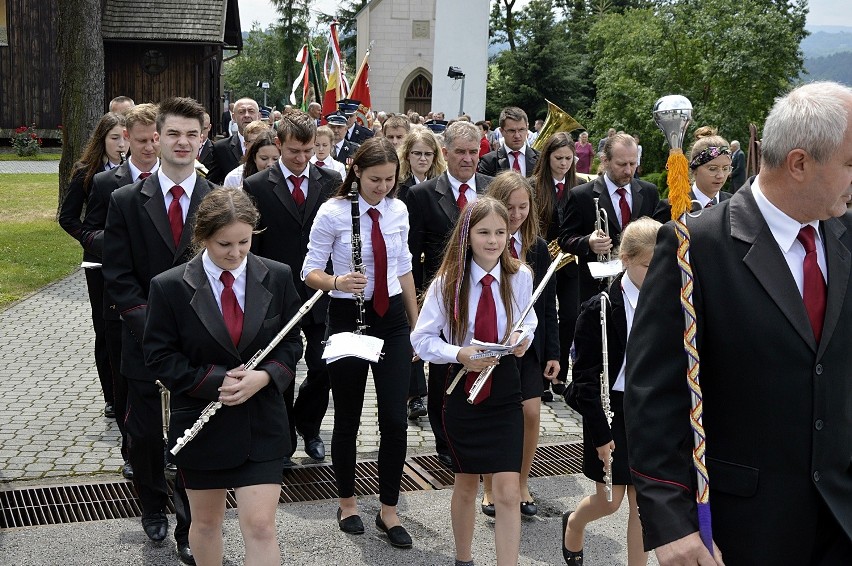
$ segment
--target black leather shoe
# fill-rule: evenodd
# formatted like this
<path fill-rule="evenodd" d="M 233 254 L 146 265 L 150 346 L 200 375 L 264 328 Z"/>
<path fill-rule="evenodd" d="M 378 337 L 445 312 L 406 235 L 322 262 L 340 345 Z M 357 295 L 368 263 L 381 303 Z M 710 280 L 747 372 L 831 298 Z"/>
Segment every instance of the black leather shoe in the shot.
<path fill-rule="evenodd" d="M 115 412 L 113 404 L 109 403 L 105 403 L 103 413 L 106 418 L 115 418 L 116 415 Z"/>
<path fill-rule="evenodd" d="M 365 530 L 363 523 L 359 515 L 353 515 L 341 520 L 342 510 L 338 507 L 337 514 L 337 520 L 340 530 L 349 534 L 363 534 Z"/>
<path fill-rule="evenodd" d="M 177 545 L 177 553 L 179 558 L 182 563 L 191 566 L 195 566 L 196 562 L 189 545 L 188 542 L 184 543 L 178 542 Z"/>
<path fill-rule="evenodd" d="M 404 527 L 400 525 L 388 528 L 383 521 L 380 512 L 376 515 L 375 523 L 377 528 L 386 534 L 391 545 L 398 548 L 412 548 L 412 539 Z"/>
<path fill-rule="evenodd" d="M 439 453 L 437 457 L 440 463 L 447 468 L 452 469 L 453 465 L 452 458 L 447 454 Z"/>
<path fill-rule="evenodd" d="M 285 473 L 289 472 L 294 466 L 295 468 L 295 464 L 293 461 L 289 456 L 285 456 L 282 461 L 283 471 Z"/>
<path fill-rule="evenodd" d="M 577 551 L 569 551 L 564 545 L 564 537 L 567 530 L 569 518 L 573 511 L 567 511 L 562 514 L 562 542 L 561 542 L 563 557 L 568 566 L 583 566 L 583 550 Z"/>
<path fill-rule="evenodd" d="M 121 469 L 121 473 L 124 478 L 128 480 L 132 480 L 134 474 L 132 466 L 129 461 L 125 461 Z"/>
<path fill-rule="evenodd" d="M 326 455 L 324 443 L 318 435 L 314 437 L 304 439 L 306 454 L 315 461 L 320 461 L 324 460 Z"/>
<path fill-rule="evenodd" d="M 413 397 L 408 403 L 408 420 L 416 420 L 420 417 L 427 416 L 427 409 L 420 397 Z"/>
<path fill-rule="evenodd" d="M 552 382 L 551 387 L 552 392 L 556 395 L 564 395 L 566 389 L 566 385 L 563 383 L 553 383 Z"/>
<path fill-rule="evenodd" d="M 537 513 L 537 507 L 534 501 L 522 501 L 520 504 L 520 508 L 521 514 L 528 517 L 535 516 Z"/>
<path fill-rule="evenodd" d="M 542 402 L 552 402 L 553 400 L 553 395 L 551 391 L 547 390 L 542 393 L 541 398 Z"/>
<path fill-rule="evenodd" d="M 169 480 L 174 481 L 176 477 L 177 473 L 177 468 L 175 464 L 171 463 L 167 463 L 164 467 L 164 474 L 166 479 Z"/>
<path fill-rule="evenodd" d="M 159 542 L 165 539 L 167 535 L 168 523 L 167 516 L 162 512 L 157 512 L 144 515 L 141 520 L 144 530 L 149 539 L 155 542 Z"/>
<path fill-rule="evenodd" d="M 479 507 L 481 508 L 481 512 L 487 516 L 492 518 L 496 516 L 496 510 L 493 503 L 483 504 Z"/>

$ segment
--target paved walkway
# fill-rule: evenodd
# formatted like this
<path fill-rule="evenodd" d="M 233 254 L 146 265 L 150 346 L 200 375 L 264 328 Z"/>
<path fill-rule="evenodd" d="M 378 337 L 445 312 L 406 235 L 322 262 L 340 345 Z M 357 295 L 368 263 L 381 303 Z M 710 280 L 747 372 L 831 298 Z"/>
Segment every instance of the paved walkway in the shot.
<path fill-rule="evenodd" d="M 93 334 L 83 272 L 79 270 L 66 278 L 52 284 L 0 313 L 0 356 L 7 371 L 0 403 L 0 482 L 28 480 L 78 481 L 82 475 L 102 474 L 116 476 L 121 465 L 118 430 L 115 422 L 102 416 L 103 403 L 92 354 Z M 581 424 L 577 415 L 560 400 L 542 405 L 541 415 L 542 443 L 576 440 L 581 437 Z M 377 457 L 379 438 L 374 390 L 369 385 L 358 443 L 359 459 Z M 415 423 L 409 422 L 408 444 L 409 454 L 434 452 L 434 442 L 427 418 Z M 333 401 L 321 427 L 321 435 L 329 452 L 333 420 Z M 297 373 L 297 383 L 304 379 L 305 367 L 300 363 Z M 307 458 L 300 446 L 295 456 L 297 462 Z"/>
<path fill-rule="evenodd" d="M 51 160 L 49 161 L 0 161 L 0 174 L 7 173 L 58 173 L 59 169 L 59 160 Z"/>

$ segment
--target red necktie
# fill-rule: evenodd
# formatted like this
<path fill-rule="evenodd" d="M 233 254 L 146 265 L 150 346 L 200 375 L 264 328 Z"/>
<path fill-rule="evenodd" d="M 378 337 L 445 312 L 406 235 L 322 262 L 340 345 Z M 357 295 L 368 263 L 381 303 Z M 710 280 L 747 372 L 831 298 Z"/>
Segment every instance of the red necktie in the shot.
<path fill-rule="evenodd" d="M 816 341 L 820 341 L 826 307 L 826 284 L 818 264 L 814 228 L 809 225 L 800 229 L 797 238 L 804 248 L 806 253 L 803 263 L 803 298 Z"/>
<path fill-rule="evenodd" d="M 516 259 L 519 259 L 519 257 L 515 246 L 517 241 L 513 235 L 510 239 L 509 250 L 512 257 Z"/>
<path fill-rule="evenodd" d="M 143 180 L 151 176 L 151 172 L 141 172 L 138 178 Z"/>
<path fill-rule="evenodd" d="M 305 196 L 301 188 L 301 184 L 304 177 L 292 175 L 288 177 L 293 185 L 292 196 L 297 206 L 303 205 L 305 201 Z"/>
<path fill-rule="evenodd" d="M 709 208 L 715 205 L 716 204 L 715 199 L 710 199 L 704 207 L 705 208 Z"/>
<path fill-rule="evenodd" d="M 322 167 L 321 168 L 325 166 L 325 165 L 324 161 L 318 161 L 314 164 L 318 167 Z"/>
<path fill-rule="evenodd" d="M 459 210 L 463 210 L 467 204 L 467 200 L 465 196 L 465 191 L 470 188 L 466 183 L 462 183 L 459 188 L 459 196 L 457 200 L 457 205 Z"/>
<path fill-rule="evenodd" d="M 498 342 L 496 308 L 492 291 L 490 285 L 495 280 L 492 275 L 486 274 L 481 280 L 482 290 L 477 307 L 475 318 L 474 338 L 481 341 L 494 343 Z M 484 385 L 473 404 L 479 404 L 490 395 L 491 381 L 489 380 Z M 465 390 L 468 394 L 479 372 L 468 372 L 466 376 Z"/>
<path fill-rule="evenodd" d="M 181 239 L 183 228 L 183 219 L 182 208 L 180 204 L 180 199 L 184 194 L 184 190 L 180 185 L 175 185 L 169 190 L 173 198 L 168 208 L 168 216 L 175 247 L 177 248 Z"/>
<path fill-rule="evenodd" d="M 385 243 L 379 222 L 380 214 L 376 208 L 371 208 L 367 211 L 372 221 L 371 239 L 372 243 L 375 277 L 373 297 L 373 307 L 376 313 L 382 318 L 387 311 L 389 304 L 388 288 L 387 281 L 387 253 Z"/>
<path fill-rule="evenodd" d="M 513 170 L 520 172 L 521 170 L 519 162 L 520 151 L 513 151 L 510 153 L 514 156 L 514 161 L 512 167 Z"/>
<path fill-rule="evenodd" d="M 621 229 L 624 230 L 629 223 L 631 218 L 631 212 L 626 197 L 626 189 L 622 187 L 623 188 L 618 188 L 616 192 L 620 195 L 619 205 L 621 216 Z"/>
<path fill-rule="evenodd" d="M 224 286 L 221 295 L 221 306 L 225 324 L 234 345 L 238 345 L 241 335 L 243 324 L 243 312 L 240 307 L 233 289 L 234 277 L 230 271 L 224 270 L 219 277 Z"/>
<path fill-rule="evenodd" d="M 557 201 L 561 200 L 562 196 L 564 192 L 564 183 L 562 182 L 558 182 L 560 183 L 556 183 L 556 199 Z"/>

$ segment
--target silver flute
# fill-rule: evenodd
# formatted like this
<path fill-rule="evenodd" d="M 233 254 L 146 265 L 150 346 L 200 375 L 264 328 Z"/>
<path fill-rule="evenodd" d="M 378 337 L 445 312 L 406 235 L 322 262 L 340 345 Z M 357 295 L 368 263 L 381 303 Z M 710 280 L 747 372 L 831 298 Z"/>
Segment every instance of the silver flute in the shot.
<path fill-rule="evenodd" d="M 168 434 L 170 423 L 170 392 L 161 381 L 157 380 L 155 382 L 159 389 L 161 400 L 161 413 L 163 434 L 164 442 L 168 443 Z"/>
<path fill-rule="evenodd" d="M 501 344 L 508 345 L 512 335 L 520 330 L 526 317 L 533 308 L 536 302 L 544 290 L 548 282 L 558 269 L 563 260 L 572 254 L 560 252 L 552 261 L 547 271 L 538 286 L 534 291 L 529 302 L 522 312 L 511 330 Z M 496 366 L 489 366 L 479 374 L 472 385 L 467 399 L 468 403 L 472 404 L 486 383 L 490 376 Z M 447 390 L 447 394 L 451 394 L 461 377 L 466 374 L 469 370 L 463 367 L 457 374 Z M 506 353 L 494 353 L 493 355 L 499 360 Z"/>
<path fill-rule="evenodd" d="M 602 409 L 607 421 L 608 426 L 611 430 L 613 414 L 611 408 L 609 378 L 608 344 L 607 323 L 607 304 L 611 302 L 606 292 L 601 292 L 601 307 L 600 320 L 602 335 L 602 369 L 600 379 L 600 396 Z M 607 502 L 612 502 L 613 498 L 612 477 L 612 466 L 613 458 L 610 452 L 604 465 L 604 482 Z"/>
<path fill-rule="evenodd" d="M 264 349 L 257 352 L 245 365 L 245 370 L 252 370 L 277 346 L 300 320 L 308 312 L 325 292 L 318 289 L 311 298 L 299 309 L 294 317 L 290 320 Z M 216 401 L 208 404 L 190 429 L 185 429 L 184 435 L 178 438 L 175 445 L 170 451 L 172 455 L 177 455 L 183 447 L 193 439 L 210 419 L 222 406 L 222 402 Z"/>
<path fill-rule="evenodd" d="M 366 267 L 362 259 L 362 243 L 360 231 L 360 212 L 358 182 L 353 181 L 348 194 L 351 202 L 352 227 L 351 240 L 351 255 L 352 259 L 351 268 L 352 272 L 356 272 L 362 274 L 366 274 Z M 354 294 L 359 313 L 356 325 L 355 334 L 361 334 L 368 327 L 365 323 L 365 300 L 364 291 Z"/>

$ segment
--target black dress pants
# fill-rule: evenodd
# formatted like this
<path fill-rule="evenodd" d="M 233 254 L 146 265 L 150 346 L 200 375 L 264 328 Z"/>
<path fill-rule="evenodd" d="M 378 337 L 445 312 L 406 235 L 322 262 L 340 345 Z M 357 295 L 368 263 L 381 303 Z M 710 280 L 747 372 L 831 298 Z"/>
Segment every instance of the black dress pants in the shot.
<path fill-rule="evenodd" d="M 307 367 L 307 374 L 306 378 L 299 387 L 299 394 L 294 403 L 292 392 L 289 398 L 288 416 L 290 420 L 292 445 L 295 449 L 296 432 L 309 439 L 318 436 L 322 422 L 328 407 L 330 386 L 328 370 L 322 356 L 325 336 L 327 328 L 325 323 L 308 322 L 303 324 L 301 328 L 306 340 L 306 346 L 304 356 Z"/>
<path fill-rule="evenodd" d="M 94 350 L 96 367 L 105 403 L 113 404 L 113 375 L 107 348 L 107 334 L 108 330 L 103 312 L 104 290 L 104 279 L 100 269 L 84 269 L 86 279 L 88 295 L 91 308 L 91 315 L 95 337 Z"/>
<path fill-rule="evenodd" d="M 384 339 L 383 355 L 377 364 L 355 357 L 347 357 L 328 364 L 335 414 L 332 441 L 332 459 L 339 498 L 347 498 L 355 495 L 356 442 L 362 413 L 368 370 L 371 368 L 377 397 L 378 421 L 380 436 L 378 466 L 381 503 L 394 507 L 398 502 L 401 478 L 407 447 L 406 399 L 409 387 L 409 372 L 411 356 L 410 330 L 401 295 L 390 297 L 390 305 L 384 317 L 379 317 L 373 309 L 371 300 L 365 303 L 366 334 Z M 355 330 L 357 307 L 354 300 L 332 298 L 329 307 L 329 335 Z"/>

